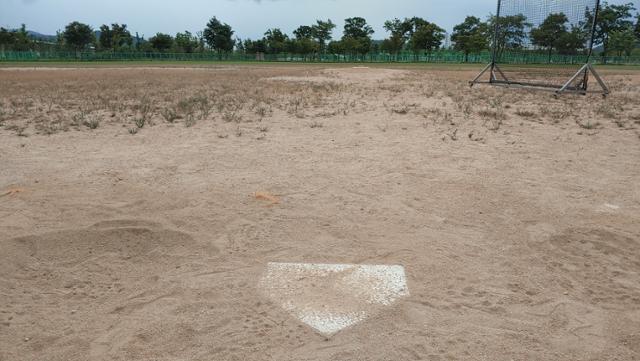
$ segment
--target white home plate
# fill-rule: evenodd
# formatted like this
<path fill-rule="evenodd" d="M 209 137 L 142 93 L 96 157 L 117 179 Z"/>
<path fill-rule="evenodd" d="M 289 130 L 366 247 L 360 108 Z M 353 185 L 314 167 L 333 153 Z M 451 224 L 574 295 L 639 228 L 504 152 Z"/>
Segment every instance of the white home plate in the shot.
<path fill-rule="evenodd" d="M 409 295 L 404 268 L 400 266 L 333 264 L 269 263 L 266 271 L 259 284 L 260 289 L 268 296 L 290 313 L 322 334 L 332 335 L 363 320 L 385 306 L 389 306 L 399 299 Z"/>

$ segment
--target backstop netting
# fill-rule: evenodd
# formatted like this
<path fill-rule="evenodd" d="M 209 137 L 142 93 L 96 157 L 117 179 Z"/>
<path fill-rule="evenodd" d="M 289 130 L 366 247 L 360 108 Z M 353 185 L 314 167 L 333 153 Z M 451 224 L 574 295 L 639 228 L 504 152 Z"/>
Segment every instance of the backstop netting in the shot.
<path fill-rule="evenodd" d="M 599 8 L 599 0 L 499 0 L 497 14 L 491 18 L 492 32 L 492 63 L 489 69 L 490 83 L 501 85 L 514 85 L 531 86 L 567 90 L 586 90 L 589 72 L 594 69 L 588 67 L 584 67 L 584 76 L 575 76 L 588 62 L 593 50 L 595 25 Z M 526 64 L 526 59 L 530 58 L 533 53 L 546 60 L 544 64 Z M 571 55 L 575 64 L 566 64 L 566 55 Z"/>

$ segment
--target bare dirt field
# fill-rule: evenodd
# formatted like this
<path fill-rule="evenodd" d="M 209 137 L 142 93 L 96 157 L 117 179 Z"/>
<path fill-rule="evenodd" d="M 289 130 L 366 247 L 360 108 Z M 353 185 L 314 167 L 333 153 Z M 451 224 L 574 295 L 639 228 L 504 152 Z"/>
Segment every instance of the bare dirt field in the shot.
<path fill-rule="evenodd" d="M 481 67 L 436 67 L 231 65 L 194 68 L 117 67 L 0 69 L 0 361 L 159 360 L 640 360 L 640 71 L 610 68 L 602 71 L 613 92 L 609 99 L 568 95 L 555 100 L 549 93 L 466 86 Z M 269 262 L 285 262 L 405 266 L 409 295 L 353 326 L 327 337 L 301 322 L 260 290 L 259 282 Z M 330 285 L 322 290 L 335 302 Z"/>

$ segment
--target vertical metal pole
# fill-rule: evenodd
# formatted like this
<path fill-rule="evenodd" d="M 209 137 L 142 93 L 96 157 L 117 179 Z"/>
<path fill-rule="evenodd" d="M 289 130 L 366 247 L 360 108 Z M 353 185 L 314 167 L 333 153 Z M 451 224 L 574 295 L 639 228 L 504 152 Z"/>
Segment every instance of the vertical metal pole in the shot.
<path fill-rule="evenodd" d="M 502 0 L 498 0 L 497 5 L 497 9 L 494 21 L 495 21 L 494 28 L 493 44 L 491 65 L 490 78 L 490 82 L 494 82 L 494 71 L 496 64 L 498 46 L 497 41 L 498 43 L 498 38 L 499 26 L 500 16 L 501 4 Z"/>
<path fill-rule="evenodd" d="M 588 55 L 586 61 L 587 65 L 589 63 L 593 53 L 593 49 L 595 40 L 597 25 L 598 18 L 600 9 L 600 0 L 596 0 L 596 6 L 594 10 L 593 20 L 591 34 L 591 39 L 590 39 Z M 589 74 L 589 70 L 588 66 L 585 70 L 583 85 L 583 90 L 587 90 L 588 86 Z"/>
<path fill-rule="evenodd" d="M 597 23 L 599 14 L 600 6 L 600 0 L 596 0 L 596 5 L 594 13 L 593 20 L 591 35 L 589 50 L 587 60 L 587 64 L 590 60 L 591 55 L 592 56 L 595 38 Z"/>

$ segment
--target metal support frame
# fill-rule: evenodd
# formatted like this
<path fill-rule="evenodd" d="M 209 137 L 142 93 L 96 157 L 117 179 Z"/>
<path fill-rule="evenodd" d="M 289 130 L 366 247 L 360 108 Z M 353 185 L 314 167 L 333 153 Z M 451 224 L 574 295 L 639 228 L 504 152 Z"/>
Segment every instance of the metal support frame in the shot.
<path fill-rule="evenodd" d="M 599 93 L 606 97 L 610 93 L 609 89 L 603 80 L 590 62 L 593 52 L 597 24 L 600 8 L 601 0 L 596 0 L 596 5 L 594 12 L 591 34 L 587 58 L 585 63 L 566 83 L 561 86 L 537 83 L 510 81 L 497 64 L 498 40 L 500 13 L 502 0 L 498 0 L 497 10 L 495 20 L 492 49 L 492 56 L 491 63 L 486 66 L 470 83 L 471 88 L 476 84 L 486 84 L 500 86 L 523 88 L 538 90 L 551 90 L 558 94 L 569 92 L 577 93 L 586 95 L 588 93 Z M 589 91 L 589 74 L 593 75 L 602 91 Z M 482 76 L 489 71 L 489 81 L 481 81 Z M 575 81 L 581 76 L 583 77 L 578 85 L 574 85 Z M 495 73 L 497 73 L 503 78 L 499 80 Z"/>

